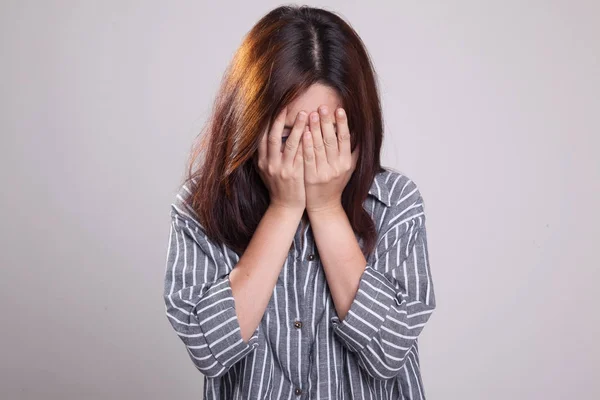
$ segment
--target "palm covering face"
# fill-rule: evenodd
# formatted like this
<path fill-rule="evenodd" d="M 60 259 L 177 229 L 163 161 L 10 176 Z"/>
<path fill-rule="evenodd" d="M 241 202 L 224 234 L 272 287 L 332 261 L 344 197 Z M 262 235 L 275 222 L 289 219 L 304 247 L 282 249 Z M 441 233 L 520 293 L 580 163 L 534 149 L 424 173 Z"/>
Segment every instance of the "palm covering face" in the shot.
<path fill-rule="evenodd" d="M 297 115 L 290 134 L 283 145 L 281 134 L 283 130 L 287 113 L 287 107 L 285 107 L 274 120 L 269 130 L 261 138 L 259 146 L 258 171 L 269 191 L 272 205 L 290 208 L 296 208 L 304 210 L 306 202 L 304 183 L 304 171 L 302 153 L 301 139 L 307 117 L 306 113 L 301 111 Z"/>
<path fill-rule="evenodd" d="M 309 211 L 317 211 L 341 205 L 341 194 L 355 169 L 358 157 L 358 147 L 354 152 L 350 152 L 350 135 L 345 112 L 340 107 L 333 116 L 327 106 L 321 106 L 318 112 L 311 113 L 309 125 L 305 125 L 308 115 L 303 111 L 299 112 L 289 135 L 282 138 L 287 111 L 287 107 L 283 109 L 275 119 L 268 132 L 263 135 L 259 147 L 259 173 L 270 193 L 272 204 L 296 208 L 305 208 Z"/>
<path fill-rule="evenodd" d="M 358 148 L 351 152 L 350 135 L 345 112 L 342 108 L 338 108 L 333 116 L 327 106 L 320 106 L 318 111 L 310 114 L 310 134 L 304 136 L 303 141 L 304 179 L 306 195 L 306 208 L 308 212 L 325 210 L 341 206 L 341 195 L 351 176 L 356 166 L 358 158 Z"/>

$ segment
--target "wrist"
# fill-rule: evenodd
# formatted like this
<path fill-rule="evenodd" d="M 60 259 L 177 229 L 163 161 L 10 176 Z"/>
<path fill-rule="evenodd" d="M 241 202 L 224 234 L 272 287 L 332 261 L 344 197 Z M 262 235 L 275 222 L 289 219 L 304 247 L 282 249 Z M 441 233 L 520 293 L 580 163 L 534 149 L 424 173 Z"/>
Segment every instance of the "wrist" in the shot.
<path fill-rule="evenodd" d="M 307 207 L 306 210 L 309 217 L 326 217 L 336 215 L 342 213 L 346 213 L 340 201 L 326 205 L 322 205 L 317 207 Z"/>
<path fill-rule="evenodd" d="M 271 203 L 268 207 L 269 210 L 281 217 L 300 218 L 304 212 L 305 208 L 304 207 L 284 205 L 284 204 Z"/>

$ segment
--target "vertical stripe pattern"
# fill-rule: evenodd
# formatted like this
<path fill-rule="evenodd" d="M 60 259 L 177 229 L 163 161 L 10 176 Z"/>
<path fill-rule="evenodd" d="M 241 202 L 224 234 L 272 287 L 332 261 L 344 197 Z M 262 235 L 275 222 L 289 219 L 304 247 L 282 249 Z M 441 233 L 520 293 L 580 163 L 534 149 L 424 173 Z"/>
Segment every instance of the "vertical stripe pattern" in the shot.
<path fill-rule="evenodd" d="M 349 399 L 426 399 L 418 353 L 418 337 L 435 308 L 435 296 L 429 261 L 423 199 L 415 183 L 405 175 L 387 168 L 375 176 L 364 206 L 374 220 L 378 233 L 376 249 L 369 257 L 360 279 L 357 293 L 344 320 L 338 319 L 309 222 L 305 229 L 299 225 L 262 320 L 247 343 L 242 338 L 228 275 L 241 257 L 226 246 L 208 239 L 194 212 L 182 202 L 190 193 L 189 188 L 182 184 L 171 205 L 171 224 L 167 249 L 164 285 L 164 300 L 167 319 L 185 347 L 193 364 L 204 376 L 204 399 Z"/>

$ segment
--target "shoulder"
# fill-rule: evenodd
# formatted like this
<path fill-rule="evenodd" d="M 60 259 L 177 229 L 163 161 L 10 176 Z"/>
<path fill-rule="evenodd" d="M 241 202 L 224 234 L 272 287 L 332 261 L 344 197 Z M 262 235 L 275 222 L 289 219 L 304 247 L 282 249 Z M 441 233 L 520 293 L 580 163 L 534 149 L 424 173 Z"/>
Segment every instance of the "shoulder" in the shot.
<path fill-rule="evenodd" d="M 191 207 L 188 202 L 191 198 L 193 191 L 193 181 L 178 184 L 170 205 L 170 212 L 172 228 L 179 237 L 181 241 L 190 244 L 196 244 L 203 253 L 209 255 L 213 258 L 223 256 L 223 252 L 226 248 L 209 238 L 204 226 L 200 222 L 197 214 Z"/>
<path fill-rule="evenodd" d="M 186 222 L 193 225 L 194 227 L 202 229 L 197 213 L 193 209 L 188 202 L 191 198 L 194 181 L 185 181 L 187 182 L 180 183 L 176 189 L 170 205 L 170 214 L 172 219 L 177 219 L 183 222 Z"/>
<path fill-rule="evenodd" d="M 425 214 L 425 207 L 422 193 L 419 186 L 411 177 L 404 173 L 389 167 L 384 167 L 384 171 L 378 173 L 375 179 L 377 183 L 386 195 L 388 200 L 388 205 L 385 218 L 387 225 L 392 225 L 396 226 L 399 223 L 404 223 L 418 219 L 419 225 L 424 222 Z"/>

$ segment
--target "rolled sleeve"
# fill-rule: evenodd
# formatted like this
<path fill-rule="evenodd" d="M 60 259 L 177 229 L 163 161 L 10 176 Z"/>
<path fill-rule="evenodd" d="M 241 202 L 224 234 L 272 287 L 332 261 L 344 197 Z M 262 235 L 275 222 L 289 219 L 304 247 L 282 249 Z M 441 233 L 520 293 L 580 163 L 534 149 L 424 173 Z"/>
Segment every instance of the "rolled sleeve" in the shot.
<path fill-rule="evenodd" d="M 331 318 L 333 329 L 354 351 L 362 351 L 372 339 L 381 329 L 392 302 L 397 305 L 402 304 L 397 300 L 396 291 L 382 274 L 368 265 L 361 276 L 357 292 L 349 310 L 343 321 L 336 315 Z"/>
<path fill-rule="evenodd" d="M 173 208 L 164 284 L 164 298 L 166 314 L 171 325 L 185 346 L 196 368 L 206 376 L 213 378 L 223 376 L 231 367 L 258 347 L 261 333 L 259 324 L 247 342 L 243 340 L 229 279 L 229 275 L 235 266 L 235 262 L 230 262 L 216 245 L 211 244 L 201 226 L 192 219 Z"/>
<path fill-rule="evenodd" d="M 390 379 L 400 373 L 410 353 L 415 349 L 418 336 L 426 324 L 436 305 L 428 257 L 424 216 L 403 223 L 404 228 L 389 231 L 389 237 L 381 241 L 379 257 L 367 265 L 360 278 L 357 291 L 343 322 L 335 314 L 330 319 L 333 331 L 342 343 L 358 357 L 359 365 L 374 379 Z"/>
<path fill-rule="evenodd" d="M 247 343 L 243 340 L 238 318 L 235 307 L 235 301 L 232 292 L 228 274 L 224 279 L 211 287 L 197 304 L 194 310 L 194 316 L 198 322 L 206 339 L 209 349 L 217 361 L 224 366 L 231 366 L 243 358 L 257 346 L 260 332 L 260 323 L 257 327 Z"/>

